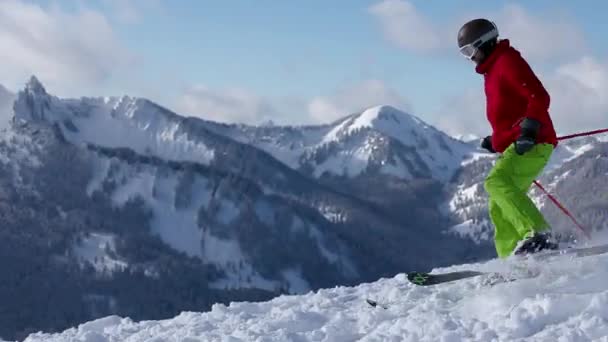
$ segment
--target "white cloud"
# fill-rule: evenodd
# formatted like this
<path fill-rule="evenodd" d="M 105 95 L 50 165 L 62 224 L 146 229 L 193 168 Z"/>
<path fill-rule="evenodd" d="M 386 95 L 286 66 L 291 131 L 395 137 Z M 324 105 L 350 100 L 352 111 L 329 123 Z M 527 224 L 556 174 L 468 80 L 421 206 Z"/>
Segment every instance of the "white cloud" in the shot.
<path fill-rule="evenodd" d="M 527 57 L 534 59 L 553 59 L 576 56 L 580 56 L 585 50 L 585 40 L 583 31 L 567 14 L 556 11 L 547 11 L 531 13 L 521 6 L 516 4 L 508 4 L 497 14 L 487 16 L 491 18 L 495 18 L 502 37 L 509 38 L 516 47 Z"/>
<path fill-rule="evenodd" d="M 385 38 L 400 48 L 417 51 L 427 51 L 441 48 L 442 39 L 440 34 L 435 26 L 429 19 L 419 12 L 411 2 L 403 0 L 385 0 L 374 5 L 369 8 L 370 13 L 378 19 L 382 27 Z"/>
<path fill-rule="evenodd" d="M 556 10 L 547 10 L 531 12 L 521 5 L 515 4 L 508 4 L 495 12 L 475 12 L 457 15 L 446 23 L 440 23 L 434 22 L 418 10 L 410 1 L 402 0 L 384 0 L 370 7 L 369 12 L 379 20 L 385 38 L 396 46 L 405 49 L 416 52 L 441 51 L 455 52 L 457 32 L 462 25 L 469 20 L 482 17 L 490 19 L 497 23 L 502 37 L 511 39 L 516 47 L 522 51 L 525 56 L 534 59 L 557 59 L 567 57 L 578 56 L 585 51 L 586 45 L 583 31 L 567 13 Z"/>
<path fill-rule="evenodd" d="M 555 73 L 550 76 L 547 83 L 547 87 L 551 97 L 551 112 L 556 129 L 561 133 L 569 133 L 577 131 L 598 129 L 608 127 L 608 123 L 606 119 L 608 112 L 608 63 L 599 61 L 591 57 L 583 57 L 576 62 L 563 65 L 557 69 Z"/>
<path fill-rule="evenodd" d="M 211 89 L 202 85 L 197 85 L 189 88 L 182 94 L 179 97 L 176 104 L 176 110 L 180 113 L 198 117 L 209 120 L 231 123 L 237 123 L 258 124 L 268 120 L 272 120 L 277 116 L 277 112 L 270 103 L 252 92 L 242 89 L 237 88 L 222 90 Z"/>
<path fill-rule="evenodd" d="M 4 87 L 5 86 L 0 85 L 0 129 L 4 129 L 8 127 L 13 116 L 13 105 L 16 95 Z"/>
<path fill-rule="evenodd" d="M 174 106 L 175 110 L 179 113 L 215 121 L 231 123 L 259 124 L 269 121 L 279 124 L 295 125 L 300 124 L 320 124 L 329 123 L 337 119 L 348 115 L 377 105 L 386 104 L 407 110 L 409 106 L 403 97 L 380 80 L 369 80 L 357 84 L 340 88 L 333 93 L 325 96 L 317 96 L 309 100 L 298 98 L 274 98 L 270 99 L 259 96 L 255 92 L 240 88 L 224 89 L 214 89 L 201 85 L 189 87 L 178 98 Z"/>
<path fill-rule="evenodd" d="M 407 101 L 396 91 L 388 87 L 384 82 L 377 80 L 368 80 L 358 84 L 338 89 L 334 94 L 327 96 L 319 96 L 312 99 L 308 106 L 308 111 L 311 121 L 317 123 L 328 123 L 352 113 L 360 111 L 378 105 L 391 105 L 406 111 L 409 107 Z"/>
<path fill-rule="evenodd" d="M 98 12 L 83 7 L 74 12 L 68 12 L 56 6 L 45 8 L 32 3 L 14 0 L 2 0 L 0 7 L 0 80 L 11 87 L 19 88 L 34 73 L 53 91 L 61 95 L 82 94 L 82 87 L 99 84 L 108 78 L 119 69 L 130 65 L 134 58 L 128 50 L 120 44 L 105 16 Z"/>
<path fill-rule="evenodd" d="M 444 100 L 436 126 L 452 136 L 472 134 L 479 136 L 486 136 L 491 134 L 491 128 L 487 122 L 485 108 L 485 95 L 482 88 L 468 88 L 458 95 L 454 95 L 449 97 Z"/>
<path fill-rule="evenodd" d="M 146 11 L 153 9 L 157 10 L 161 8 L 160 0 L 102 0 L 112 11 L 114 16 L 124 23 L 133 24 L 140 22 Z"/>

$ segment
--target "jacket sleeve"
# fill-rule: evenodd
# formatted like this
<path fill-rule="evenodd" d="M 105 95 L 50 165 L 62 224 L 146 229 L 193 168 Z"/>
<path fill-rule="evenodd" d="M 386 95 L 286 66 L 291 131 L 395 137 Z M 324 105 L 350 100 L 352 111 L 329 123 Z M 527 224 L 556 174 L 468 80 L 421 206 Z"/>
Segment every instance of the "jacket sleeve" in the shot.
<path fill-rule="evenodd" d="M 509 54 L 505 61 L 505 68 L 503 76 L 507 81 L 516 91 L 527 99 L 528 103 L 525 116 L 543 122 L 542 118 L 547 115 L 550 103 L 550 96 L 540 81 L 536 76 L 529 65 L 517 51 Z"/>

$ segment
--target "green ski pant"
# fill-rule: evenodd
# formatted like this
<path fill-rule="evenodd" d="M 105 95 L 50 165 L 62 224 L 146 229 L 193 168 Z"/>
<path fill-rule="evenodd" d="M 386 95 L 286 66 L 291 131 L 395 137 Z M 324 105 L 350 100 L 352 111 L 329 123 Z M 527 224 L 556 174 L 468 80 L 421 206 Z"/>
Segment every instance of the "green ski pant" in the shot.
<path fill-rule="evenodd" d="M 487 177 L 484 184 L 489 197 L 489 215 L 495 227 L 495 246 L 499 257 L 504 258 L 510 256 L 518 242 L 530 234 L 548 229 L 548 224 L 531 199 L 527 196 L 527 192 L 535 179 L 542 171 L 549 160 L 553 150 L 553 144 L 537 144 L 528 152 L 522 155 L 516 153 L 513 145 L 507 148 L 499 158 Z"/>

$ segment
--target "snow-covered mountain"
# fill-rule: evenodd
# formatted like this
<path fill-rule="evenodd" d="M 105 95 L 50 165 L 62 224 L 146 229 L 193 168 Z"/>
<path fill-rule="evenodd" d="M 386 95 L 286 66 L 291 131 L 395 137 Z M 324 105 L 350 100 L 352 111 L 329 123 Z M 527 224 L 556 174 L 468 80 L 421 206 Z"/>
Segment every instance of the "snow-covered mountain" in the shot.
<path fill-rule="evenodd" d="M 498 277 L 491 275 L 468 279 L 431 287 L 414 286 L 408 282 L 404 274 L 355 287 L 339 287 L 321 290 L 298 296 L 282 296 L 263 303 L 235 302 L 227 306 L 218 303 L 208 312 L 184 312 L 168 320 L 135 322 L 129 318 L 111 316 L 86 323 L 57 334 L 36 333 L 29 336 L 25 342 L 64 342 L 71 341 L 94 342 L 127 341 L 318 341 L 326 342 L 367 341 L 488 341 L 605 341 L 608 337 L 608 292 L 605 285 L 608 280 L 608 255 L 574 258 L 559 256 L 540 262 L 529 260 L 492 261 L 481 264 L 464 265 L 435 270 L 439 272 L 466 270 L 502 273 L 517 280 L 509 282 L 497 282 Z M 375 307 L 369 306 L 365 299 L 375 300 L 379 305 Z"/>
<path fill-rule="evenodd" d="M 0 301 L 7 303 L 0 311 L 0 336 L 23 337 L 32 331 L 56 329 L 109 314 L 125 315 L 135 319 L 164 318 L 183 310 L 207 310 L 213 303 L 237 300 L 262 300 L 284 293 L 301 293 L 314 289 L 369 281 L 415 268 L 420 269 L 490 256 L 487 250 L 472 248 L 472 241 L 444 233 L 450 222 L 436 210 L 437 198 L 443 197 L 442 182 L 465 157 L 464 144 L 441 148 L 454 140 L 402 113 L 394 117 L 390 107 L 380 107 L 346 119 L 338 125 L 314 128 L 336 138 L 325 145 L 319 139 L 308 152 L 323 161 L 321 150 L 337 152 L 338 143 L 385 148 L 384 152 L 368 154 L 364 172 L 354 177 L 315 175 L 301 167 L 292 167 L 270 153 L 218 131 L 223 125 L 178 115 L 147 100 L 128 97 L 61 99 L 49 94 L 38 80 L 33 77 L 15 99 L 11 124 L 0 137 L 0 216 L 6 221 L 0 233 L 0 248 L 6 255 L 0 262 L 10 275 L 6 282 L 23 286 L 0 288 Z M 411 162 L 419 158 L 419 174 L 401 169 L 397 173 L 411 175 L 403 178 L 382 172 L 400 164 L 384 167 L 373 158 Z M 392 135 L 410 128 L 414 145 L 405 145 L 406 137 L 392 137 L 386 120 L 407 122 Z M 17 310 L 21 298 L 33 298 L 31 293 L 38 294 L 26 312 Z M 348 157 L 344 161 L 347 169 L 366 161 Z M 362 144 L 375 136 L 386 144 Z M 37 269 L 24 278 L 17 269 Z M 54 308 L 50 320 L 43 308 Z M 439 159 L 450 156 L 448 165 Z M 43 289 L 36 289 L 42 283 L 49 284 Z M 436 165 L 437 172 L 426 172 Z M 376 128 L 364 127 L 364 121 Z"/>
<path fill-rule="evenodd" d="M 103 316 L 120 315 L 136 320 L 169 318 L 182 311 L 206 311 L 215 303 L 264 300 L 286 293 L 296 294 L 337 285 L 353 285 L 405 272 L 487 259 L 494 257 L 482 183 L 495 157 L 478 150 L 475 144 L 457 141 L 409 114 L 387 106 L 376 107 L 327 125 L 295 127 L 227 125 L 178 115 L 147 100 L 127 97 L 63 99 L 50 95 L 35 77 L 16 96 L 9 124 L 0 135 L 0 249 L 0 264 L 7 286 L 0 286 L 0 337 L 23 338 L 35 330 L 55 331 Z M 595 231 L 606 227 L 606 142 L 594 138 L 577 140 L 561 145 L 542 181 Z M 568 232 L 567 219 L 550 205 L 544 206 L 553 223 Z"/>
<path fill-rule="evenodd" d="M 389 175 L 406 180 L 430 178 L 445 182 L 460 168 L 462 162 L 470 157 L 475 148 L 451 137 L 424 122 L 418 118 L 390 106 L 378 106 L 347 117 L 325 126 L 291 127 L 256 127 L 240 125 L 225 125 L 209 123 L 209 127 L 219 133 L 224 134 L 242 142 L 253 145 L 268 152 L 287 165 L 317 177 L 325 175 L 355 177 L 364 173 Z"/>
<path fill-rule="evenodd" d="M 127 97 L 66 100 L 49 95 L 37 79 L 33 77 L 14 104 L 15 122 L 34 130 L 34 134 L 51 127 L 58 137 L 87 159 L 87 179 L 78 190 L 91 199 L 97 196 L 106 197 L 112 206 L 123 208 L 134 202 L 140 204 L 151 217 L 147 222 L 138 222 L 176 251 L 198 258 L 223 270 L 227 275 L 212 283 L 211 287 L 228 288 L 252 287 L 272 291 L 282 288 L 294 292 L 308 290 L 314 283 L 304 279 L 305 265 L 290 265 L 286 257 L 278 263 L 287 263 L 278 280 L 262 276 L 258 267 L 266 267 L 265 260 L 256 268 L 252 247 L 240 227 L 249 226 L 256 238 L 271 243 L 266 235 L 279 228 L 285 239 L 304 246 L 309 242 L 316 255 L 325 261 L 316 260 L 316 270 L 324 263 L 339 274 L 352 278 L 359 272 L 351 261 L 347 250 L 327 228 L 332 224 L 322 216 L 331 214 L 331 204 L 316 203 L 326 212 L 296 213 L 304 209 L 297 203 L 278 203 L 279 195 L 307 197 L 317 190 L 331 201 L 332 195 L 262 152 L 206 130 L 200 121 L 181 117 L 146 100 Z M 74 250 L 83 250 L 81 246 L 105 240 L 102 249 L 113 245 L 113 236 L 102 232 L 91 231 L 94 237 L 92 242 L 87 236 Z M 283 247 L 270 245 L 276 254 Z M 43 151 L 49 146 L 42 143 L 39 147 Z M 38 158 L 33 165 L 45 164 Z M 298 187 L 307 187 L 306 193 Z"/>

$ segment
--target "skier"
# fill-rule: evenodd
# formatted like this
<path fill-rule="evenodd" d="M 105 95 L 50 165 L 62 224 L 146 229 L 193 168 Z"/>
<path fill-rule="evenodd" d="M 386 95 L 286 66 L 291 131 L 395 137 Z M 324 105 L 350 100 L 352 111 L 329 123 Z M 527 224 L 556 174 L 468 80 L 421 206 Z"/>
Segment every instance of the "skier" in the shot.
<path fill-rule="evenodd" d="M 459 31 L 457 39 L 461 54 L 476 64 L 476 72 L 484 76 L 487 118 L 492 128 L 492 135 L 481 140 L 481 147 L 493 153 L 501 153 L 495 165 L 485 180 L 485 188 L 489 195 L 489 215 L 495 227 L 495 246 L 499 257 L 503 258 L 513 254 L 525 254 L 544 249 L 557 249 L 557 244 L 551 241 L 548 232 L 549 227 L 546 220 L 526 193 L 535 179 L 545 167 L 557 143 L 556 133 L 548 112 L 550 100 L 549 95 L 528 64 L 516 49 L 512 48 L 508 39 L 498 39 L 499 35 L 497 25 L 486 19 L 475 19 L 464 24 Z"/>

